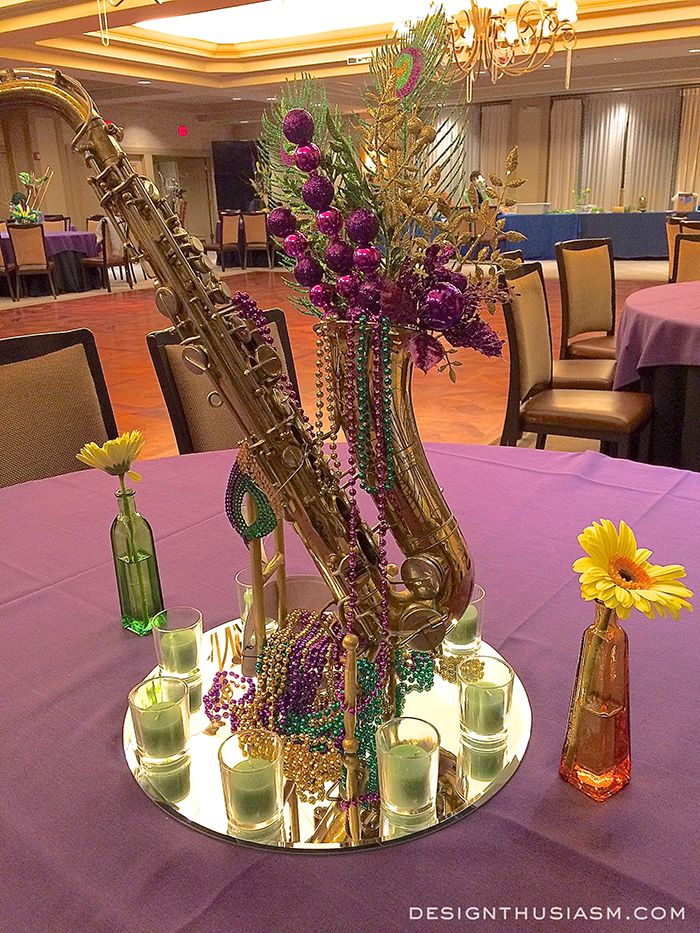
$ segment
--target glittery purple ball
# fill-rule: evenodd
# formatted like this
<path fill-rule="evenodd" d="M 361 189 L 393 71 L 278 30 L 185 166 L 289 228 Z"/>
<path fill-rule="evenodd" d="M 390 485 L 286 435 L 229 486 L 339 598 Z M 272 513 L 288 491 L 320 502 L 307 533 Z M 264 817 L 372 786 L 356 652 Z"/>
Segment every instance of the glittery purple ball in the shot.
<path fill-rule="evenodd" d="M 338 277 L 336 281 L 336 287 L 339 294 L 343 297 L 349 299 L 353 298 L 357 293 L 359 286 L 358 280 L 352 274 L 347 274 Z"/>
<path fill-rule="evenodd" d="M 284 243 L 284 249 L 286 254 L 291 257 L 300 258 L 305 254 L 307 247 L 307 240 L 303 233 L 295 232 L 285 238 Z"/>
<path fill-rule="evenodd" d="M 294 232 L 297 228 L 297 220 L 291 209 L 284 207 L 272 209 L 268 217 L 267 225 L 270 234 L 279 238 L 283 238 Z"/>
<path fill-rule="evenodd" d="M 287 140 L 298 145 L 305 145 L 311 142 L 315 129 L 313 117 L 305 109 L 291 109 L 286 115 L 283 122 L 283 133 Z"/>
<path fill-rule="evenodd" d="M 368 246 L 364 247 L 357 247 L 354 251 L 354 265 L 360 271 L 365 273 L 374 272 L 379 267 L 381 260 L 381 255 L 378 249 L 374 246 Z"/>
<path fill-rule="evenodd" d="M 316 222 L 318 230 L 326 236 L 336 236 L 339 234 L 343 224 L 343 217 L 341 212 L 336 208 L 331 208 L 327 210 L 319 212 L 316 217 Z"/>
<path fill-rule="evenodd" d="M 308 173 L 316 170 L 319 166 L 321 162 L 321 153 L 318 147 L 312 143 L 308 143 L 310 144 L 298 146 L 294 153 L 294 158 L 296 166 L 302 171 Z"/>
<path fill-rule="evenodd" d="M 337 241 L 329 245 L 325 253 L 325 256 L 328 267 L 334 272 L 338 274 L 346 274 L 353 268 L 353 249 L 351 245 L 344 241 Z"/>
<path fill-rule="evenodd" d="M 427 291 L 420 302 L 419 311 L 419 320 L 427 328 L 439 330 L 444 330 L 454 325 L 461 318 L 464 308 L 464 296 L 456 287 L 448 283 L 444 283 Z"/>
<path fill-rule="evenodd" d="M 309 288 L 318 284 L 322 281 L 323 275 L 323 271 L 319 263 L 314 258 L 306 257 L 298 260 L 295 267 L 294 272 L 296 279 L 300 285 Z"/>
<path fill-rule="evenodd" d="M 360 287 L 357 294 L 357 299 L 362 308 L 368 311 L 374 311 L 379 308 L 380 296 L 380 291 L 377 286 L 367 283 L 363 283 Z"/>
<path fill-rule="evenodd" d="M 332 307 L 334 298 L 334 290 L 328 283 L 320 283 L 313 286 L 309 292 L 309 298 L 312 304 L 316 307 L 326 310 Z"/>
<path fill-rule="evenodd" d="M 372 212 L 366 209 L 359 209 L 352 212 L 346 219 L 346 230 L 350 239 L 356 243 L 363 246 L 368 245 L 376 236 L 379 230 L 379 222 L 377 216 Z"/>
<path fill-rule="evenodd" d="M 302 187 L 302 197 L 305 203 L 312 209 L 316 211 L 323 211 L 327 210 L 333 200 L 334 192 L 333 184 L 327 177 L 319 175 L 311 175 Z"/>

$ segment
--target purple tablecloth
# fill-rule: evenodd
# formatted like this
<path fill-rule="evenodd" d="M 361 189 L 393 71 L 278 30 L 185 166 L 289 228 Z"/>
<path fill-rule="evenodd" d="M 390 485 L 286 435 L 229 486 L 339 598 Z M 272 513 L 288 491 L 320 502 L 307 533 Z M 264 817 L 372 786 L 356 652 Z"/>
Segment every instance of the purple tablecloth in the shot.
<path fill-rule="evenodd" d="M 621 388 L 638 381 L 644 368 L 673 365 L 686 366 L 700 366 L 700 282 L 686 282 L 641 289 L 628 297 L 619 321 L 616 343 L 618 359 L 614 387 Z"/>
<path fill-rule="evenodd" d="M 107 533 L 114 511 L 111 480 L 93 470 L 0 490 L 0 631 L 2 639 L 2 806 L 0 810 L 0 927 L 5 930 L 62 933 L 153 933 L 157 931 L 277 931 L 524 930 L 699 930 L 695 804 L 698 798 L 697 669 L 700 633 L 692 615 L 677 623 L 630 618 L 633 773 L 631 785 L 607 803 L 595 803 L 559 780 L 557 770 L 581 633 L 593 616 L 592 606 L 581 603 L 571 564 L 579 552 L 576 534 L 594 518 L 626 519 L 659 562 L 684 562 L 694 590 L 700 583 L 700 476 L 609 459 L 595 453 L 572 454 L 501 448 L 428 445 L 429 457 L 464 530 L 488 598 L 485 636 L 513 663 L 528 691 L 533 710 L 533 733 L 525 761 L 501 793 L 460 823 L 414 842 L 380 851 L 319 856 L 270 853 L 236 847 L 194 832 L 162 812 L 139 790 L 123 759 L 121 733 L 128 691 L 153 664 L 153 644 L 120 629 Z M 143 463 L 139 505 L 155 529 L 166 602 L 201 606 L 209 628 L 235 614 L 234 574 L 245 562 L 245 548 L 228 527 L 221 504 L 232 456 L 226 452 Z M 471 909 L 453 922 L 428 920 L 427 908 Z M 308 569 L 308 559 L 290 532 L 291 572 Z M 536 921 L 541 909 L 584 910 L 574 919 Z M 584 920 L 594 907 L 613 911 L 613 920 Z M 685 910 L 685 922 L 671 919 L 671 910 Z M 475 919 L 485 907 L 499 919 Z"/>
<path fill-rule="evenodd" d="M 75 231 L 67 231 L 63 232 L 45 232 L 45 240 L 47 256 L 50 260 L 57 254 L 65 252 L 75 252 L 80 253 L 89 258 L 97 255 L 97 241 L 94 233 Z M 6 263 L 14 263 L 14 254 L 9 234 L 1 233 L 0 238 L 0 244 Z"/>

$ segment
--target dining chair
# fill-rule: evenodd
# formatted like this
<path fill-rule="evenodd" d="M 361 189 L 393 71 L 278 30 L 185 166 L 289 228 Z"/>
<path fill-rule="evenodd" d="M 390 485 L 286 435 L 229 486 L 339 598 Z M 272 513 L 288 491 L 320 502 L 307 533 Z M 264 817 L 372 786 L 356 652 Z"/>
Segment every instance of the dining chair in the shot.
<path fill-rule="evenodd" d="M 266 253 L 268 260 L 268 267 L 271 268 L 273 263 L 273 246 L 267 231 L 267 214 L 263 211 L 242 213 L 243 235 L 243 268 L 247 267 L 249 252 L 262 251 Z"/>
<path fill-rule="evenodd" d="M 191 372 L 182 360 L 182 346 L 173 328 L 147 334 L 147 344 L 168 412 L 180 454 L 228 449 L 238 446 L 241 436 L 235 421 L 223 406 L 214 407 L 209 404 L 208 398 L 214 387 L 207 377 Z M 275 346 L 283 363 L 288 378 L 298 395 L 298 382 L 284 312 L 279 309 L 271 309 L 264 311 Z"/>
<path fill-rule="evenodd" d="M 672 215 L 667 218 L 665 226 L 668 250 L 668 261 L 669 265 L 668 276 L 668 280 L 671 280 L 673 269 L 673 260 L 675 248 L 675 238 L 681 231 L 681 224 L 684 223 L 685 217 Z"/>
<path fill-rule="evenodd" d="M 97 256 L 84 258 L 80 261 L 83 274 L 83 289 L 87 291 L 87 284 L 85 276 L 85 269 L 94 268 L 100 270 L 101 286 L 111 293 L 110 270 L 123 269 L 130 289 L 135 285 L 135 275 L 133 267 L 125 246 L 120 243 L 118 247 L 115 243 L 115 238 L 110 224 L 107 218 L 103 217 L 99 222 L 97 236 L 100 250 Z"/>
<path fill-rule="evenodd" d="M 102 443 L 117 436 L 117 426 L 92 332 L 85 328 L 63 332 L 37 334 L 0 339 L 0 487 L 76 471 L 85 468 L 75 457 L 83 445 L 91 441 Z"/>
<path fill-rule="evenodd" d="M 43 275 L 48 278 L 52 295 L 56 299 L 56 293 L 53 277 L 54 263 L 48 259 L 46 248 L 44 229 L 40 223 L 34 224 L 8 224 L 8 230 L 14 255 L 16 286 L 16 293 L 19 299 L 22 295 L 22 278 L 28 275 Z"/>
<path fill-rule="evenodd" d="M 239 265 L 243 266 L 240 245 L 240 225 L 241 211 L 219 211 L 218 236 L 216 242 L 207 244 L 205 248 L 216 252 L 223 273 L 226 269 L 226 253 L 230 253 L 235 251 Z"/>
<path fill-rule="evenodd" d="M 101 221 L 105 219 L 105 214 L 95 214 L 86 218 L 85 224 L 85 228 L 87 232 L 97 235 L 101 235 L 100 227 Z"/>
<path fill-rule="evenodd" d="M 700 231 L 695 234 L 679 234 L 675 240 L 672 272 L 670 282 L 675 283 L 695 281 L 700 282 Z"/>
<path fill-rule="evenodd" d="M 700 220 L 681 220 L 680 227 L 680 234 L 700 234 Z"/>
<path fill-rule="evenodd" d="M 536 448 L 544 449 L 548 435 L 577 437 L 598 440 L 614 450 L 619 457 L 631 457 L 640 434 L 650 422 L 652 411 L 651 397 L 647 394 L 574 388 L 555 387 L 551 333 L 541 267 L 538 263 L 529 263 L 505 275 L 504 280 L 510 291 L 510 300 L 503 305 L 510 355 L 510 377 L 506 413 L 500 444 L 515 447 L 522 432 L 531 432 L 537 435 Z"/>
<path fill-rule="evenodd" d="M 513 249 L 515 250 L 503 251 L 500 252 L 500 257 L 512 261 L 519 262 L 523 262 L 523 251 L 520 249 Z"/>
<path fill-rule="evenodd" d="M 4 253 L 0 244 L 0 278 L 6 279 L 8 287 L 9 294 L 12 301 L 18 301 L 13 284 L 13 277 L 15 273 L 15 264 L 6 262 Z"/>
<path fill-rule="evenodd" d="M 70 230 L 70 217 L 61 214 L 53 215 L 45 214 L 43 217 L 43 222 L 45 233 L 54 232 L 66 232 Z"/>
<path fill-rule="evenodd" d="M 615 278 L 612 240 L 608 238 L 562 241 L 554 244 L 559 276 L 562 306 L 562 329 L 560 359 L 578 358 L 614 360 L 616 356 L 615 337 Z M 574 339 L 584 335 L 601 331 L 605 333 Z"/>

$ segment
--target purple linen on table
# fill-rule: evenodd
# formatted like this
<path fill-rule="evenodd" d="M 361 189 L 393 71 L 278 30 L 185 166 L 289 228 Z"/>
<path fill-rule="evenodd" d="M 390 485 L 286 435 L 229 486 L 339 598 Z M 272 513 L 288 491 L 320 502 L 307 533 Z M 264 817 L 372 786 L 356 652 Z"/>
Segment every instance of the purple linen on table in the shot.
<path fill-rule="evenodd" d="M 152 641 L 121 630 L 107 531 L 114 514 L 113 482 L 98 471 L 88 471 L 0 490 L 0 627 L 3 663 L 1 715 L 3 805 L 0 809 L 0 926 L 15 933 L 160 933 L 164 931 L 355 931 L 536 930 L 699 929 L 694 803 L 698 798 L 696 723 L 699 631 L 695 618 L 651 623 L 638 614 L 625 624 L 631 645 L 633 779 L 629 787 L 605 804 L 593 802 L 560 780 L 557 773 L 580 638 L 594 611 L 581 601 L 571 563 L 578 555 L 577 533 L 594 518 L 626 519 L 659 563 L 684 562 L 691 588 L 700 590 L 700 475 L 582 454 L 428 444 L 429 459 L 460 522 L 489 602 L 484 636 L 515 666 L 533 707 L 533 734 L 524 762 L 506 787 L 482 808 L 451 828 L 384 851 L 319 856 L 261 852 L 208 838 L 169 818 L 142 793 L 124 762 L 121 737 L 128 692 L 155 663 Z M 232 451 L 142 462 L 138 504 L 154 526 L 166 603 L 199 606 L 209 629 L 236 614 L 234 572 L 247 564 L 246 548 L 228 526 L 222 505 Z M 496 922 L 409 921 L 409 907 L 471 907 L 620 907 L 622 922 Z M 685 924 L 624 922 L 635 907 L 685 908 Z M 308 571 L 311 563 L 290 529 L 287 537 L 290 572 Z"/>
<path fill-rule="evenodd" d="M 643 368 L 669 365 L 700 366 L 700 282 L 687 282 L 652 287 L 639 290 L 628 297 L 619 320 L 617 331 L 617 364 L 614 385 L 615 390 L 638 382 Z"/>
<path fill-rule="evenodd" d="M 64 232 L 53 232 L 45 233 L 45 240 L 47 256 L 50 259 L 57 254 L 71 251 L 81 253 L 88 258 L 94 257 L 97 253 L 97 241 L 94 233 L 79 231 L 66 231 Z M 0 244 L 6 263 L 14 263 L 14 254 L 9 234 L 2 233 L 0 237 Z"/>

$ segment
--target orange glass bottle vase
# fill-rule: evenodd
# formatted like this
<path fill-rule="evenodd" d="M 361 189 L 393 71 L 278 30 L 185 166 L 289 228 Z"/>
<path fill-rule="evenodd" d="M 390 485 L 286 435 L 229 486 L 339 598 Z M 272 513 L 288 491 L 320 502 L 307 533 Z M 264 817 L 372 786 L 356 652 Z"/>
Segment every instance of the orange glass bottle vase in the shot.
<path fill-rule="evenodd" d="M 629 704 L 628 638 L 614 612 L 597 602 L 595 622 L 584 631 L 570 709 L 567 733 L 560 765 L 560 777 L 595 800 L 605 800 L 629 784 L 631 772 Z"/>

